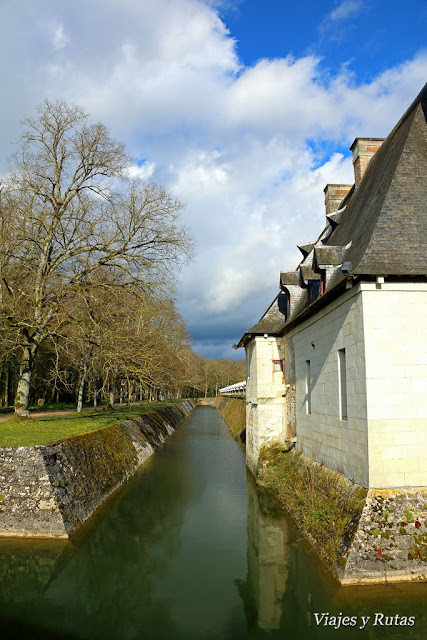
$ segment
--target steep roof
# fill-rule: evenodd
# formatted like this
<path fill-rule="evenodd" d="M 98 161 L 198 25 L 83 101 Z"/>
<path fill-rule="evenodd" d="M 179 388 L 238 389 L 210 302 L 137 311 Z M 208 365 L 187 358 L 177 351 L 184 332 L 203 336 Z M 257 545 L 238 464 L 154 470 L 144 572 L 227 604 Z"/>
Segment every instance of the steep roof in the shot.
<path fill-rule="evenodd" d="M 271 334 L 269 335 L 280 333 L 284 326 L 285 322 L 285 318 L 284 311 L 286 307 L 286 295 L 280 292 L 275 298 L 267 310 L 258 322 L 251 328 L 247 330 L 245 335 L 250 334 L 255 334 L 259 335 L 266 334 Z"/>
<path fill-rule="evenodd" d="M 308 307 L 307 311 L 331 300 L 337 287 L 343 286 L 346 278 L 341 269 L 342 262 L 351 262 L 351 274 L 357 275 L 426 276 L 427 269 L 427 83 L 414 101 L 372 158 L 358 188 L 353 187 L 341 202 L 339 212 L 329 215 L 327 225 L 316 242 L 299 245 L 304 257 L 299 266 L 300 276 L 304 279 L 312 272 L 313 258 L 316 253 L 316 264 L 321 264 L 320 259 L 335 267 L 327 284 L 324 296 L 319 297 Z M 299 301 L 290 317 L 286 318 L 279 294 L 257 324 L 247 331 L 238 344 L 242 346 L 252 334 L 280 334 L 289 323 L 297 321 L 300 315 L 305 317 L 307 305 Z"/>
<path fill-rule="evenodd" d="M 344 259 L 353 263 L 352 273 L 371 275 L 425 275 L 427 270 L 427 83 L 419 95 L 372 158 L 359 187 L 351 196 L 337 226 L 327 240 L 325 245 L 344 245 L 353 241 Z"/>

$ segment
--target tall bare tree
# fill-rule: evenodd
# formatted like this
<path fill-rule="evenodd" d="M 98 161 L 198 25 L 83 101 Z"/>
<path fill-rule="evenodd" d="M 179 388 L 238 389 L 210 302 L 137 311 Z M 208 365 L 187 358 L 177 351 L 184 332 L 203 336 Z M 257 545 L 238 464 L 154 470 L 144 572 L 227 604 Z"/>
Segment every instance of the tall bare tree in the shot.
<path fill-rule="evenodd" d="M 18 150 L 11 161 L 13 170 L 3 187 L 0 210 L 1 276 L 1 313 L 3 320 L 16 335 L 21 354 L 20 373 L 15 402 L 15 414 L 28 418 L 28 400 L 34 363 L 40 344 L 49 337 L 63 336 L 65 327 L 80 321 L 81 315 L 74 312 L 79 305 L 83 288 L 89 296 L 96 296 L 100 289 L 125 288 L 134 293 L 153 296 L 166 289 L 172 280 L 171 270 L 191 254 L 191 238 L 178 219 L 182 204 L 162 188 L 152 183 L 130 182 L 125 179 L 130 160 L 123 145 L 113 140 L 104 125 L 89 123 L 88 116 L 80 107 L 67 105 L 64 101 L 45 102 L 38 109 L 38 117 L 24 121 Z"/>

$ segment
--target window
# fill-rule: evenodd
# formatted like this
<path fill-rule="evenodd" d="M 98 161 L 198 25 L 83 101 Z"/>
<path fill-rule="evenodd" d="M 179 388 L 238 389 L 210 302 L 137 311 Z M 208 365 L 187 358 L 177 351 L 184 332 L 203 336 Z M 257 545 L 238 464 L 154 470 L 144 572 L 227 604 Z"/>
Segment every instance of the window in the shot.
<path fill-rule="evenodd" d="M 307 360 L 306 363 L 305 379 L 306 403 L 306 412 L 307 414 L 311 414 L 311 381 L 310 360 Z"/>
<path fill-rule="evenodd" d="M 308 283 L 308 305 L 309 305 L 317 299 L 321 293 L 321 281 L 319 280 L 309 280 Z"/>
<path fill-rule="evenodd" d="M 283 360 L 273 360 L 273 371 L 276 372 L 282 372 L 283 370 Z"/>
<path fill-rule="evenodd" d="M 345 349 L 339 349 L 338 352 L 338 363 L 339 385 L 340 411 L 340 420 L 347 420 L 347 391 L 346 368 L 346 358 Z"/>

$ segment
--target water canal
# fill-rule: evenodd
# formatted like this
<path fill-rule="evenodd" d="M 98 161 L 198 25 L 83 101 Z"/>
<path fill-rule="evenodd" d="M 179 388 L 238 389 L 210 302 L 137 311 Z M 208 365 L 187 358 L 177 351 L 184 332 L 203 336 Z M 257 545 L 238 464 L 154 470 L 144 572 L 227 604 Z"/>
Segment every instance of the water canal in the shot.
<path fill-rule="evenodd" d="M 168 640 L 270 638 L 304 639 L 343 638 L 377 639 L 400 638 L 420 639 L 427 637 L 426 607 L 427 585 L 407 585 L 340 589 L 325 571 L 290 520 L 273 498 L 259 490 L 245 468 L 244 453 L 230 435 L 218 412 L 210 407 L 197 407 L 159 451 L 141 469 L 134 478 L 105 505 L 72 543 L 0 540 L 0 636 L 2 640 L 44 638 L 103 640 L 164 639 Z M 356 621 L 356 625 L 337 628 L 323 624 L 340 614 Z M 404 617 L 416 616 L 414 626 L 399 626 Z M 317 626 L 315 613 L 330 614 Z M 364 630 L 362 616 L 371 616 Z"/>

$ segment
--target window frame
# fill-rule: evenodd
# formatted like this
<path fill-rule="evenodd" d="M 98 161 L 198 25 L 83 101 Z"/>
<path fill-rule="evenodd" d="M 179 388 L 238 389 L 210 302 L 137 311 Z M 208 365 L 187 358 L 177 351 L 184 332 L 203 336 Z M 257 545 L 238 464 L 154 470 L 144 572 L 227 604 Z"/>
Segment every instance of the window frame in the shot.
<path fill-rule="evenodd" d="M 275 360 L 272 360 L 273 366 L 273 373 L 283 372 L 283 359 L 279 359 Z M 280 368 L 277 369 L 275 368 L 278 363 Z"/>

